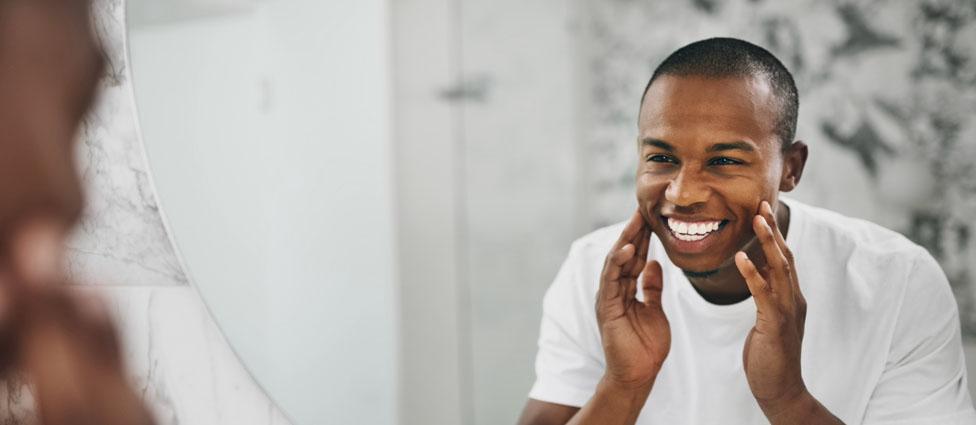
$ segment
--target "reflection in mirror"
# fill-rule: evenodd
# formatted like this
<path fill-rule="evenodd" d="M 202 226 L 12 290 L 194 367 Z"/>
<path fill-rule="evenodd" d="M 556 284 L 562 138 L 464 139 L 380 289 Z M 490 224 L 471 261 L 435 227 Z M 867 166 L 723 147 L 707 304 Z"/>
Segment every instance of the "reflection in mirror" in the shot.
<path fill-rule="evenodd" d="M 131 0 L 129 17 L 135 93 L 147 148 L 162 203 L 192 278 L 245 364 L 297 423 L 495 424 L 516 422 L 534 384 L 544 295 L 557 276 L 588 274 L 591 293 L 610 240 L 573 244 L 579 237 L 628 219 L 638 198 L 636 173 L 639 99 L 654 66 L 683 44 L 713 36 L 735 36 L 768 48 L 794 73 L 801 101 L 797 134 L 810 148 L 802 180 L 789 199 L 872 221 L 904 235 L 930 252 L 945 272 L 958 308 L 967 361 L 976 363 L 976 269 L 974 176 L 973 62 L 951 59 L 972 56 L 976 14 L 922 0 L 871 6 L 804 1 L 734 2 L 667 0 L 652 2 L 535 2 L 462 0 L 362 1 L 358 2 L 183 0 L 165 7 Z M 562 327 L 590 339 L 577 354 L 584 380 L 575 394 L 532 393 L 570 405 L 587 402 L 605 363 L 590 299 L 550 300 L 561 309 Z M 721 309 L 701 298 L 677 268 L 680 258 L 662 257 L 668 286 L 704 315 Z M 744 379 L 738 368 L 744 336 L 729 331 L 727 365 L 741 385 Z M 753 312 L 746 301 L 728 306 L 747 326 Z M 844 418 L 856 409 L 838 410 L 837 391 L 828 391 L 823 403 Z M 810 291 L 810 314 L 824 314 L 824 298 Z M 674 391 L 656 394 L 658 404 L 681 395 Z M 540 371 L 561 365 L 542 356 Z M 810 318 L 811 330 L 828 323 Z M 738 395 L 754 406 L 740 385 Z"/>
<path fill-rule="evenodd" d="M 385 25 L 386 3 L 378 0 L 350 2 L 190 0 L 166 3 L 134 0 L 128 3 L 131 63 L 142 134 L 162 206 L 193 281 L 239 356 L 263 387 L 297 423 L 393 423 L 395 414 L 396 344 L 394 293 L 392 182 L 389 134 L 388 33 Z"/>

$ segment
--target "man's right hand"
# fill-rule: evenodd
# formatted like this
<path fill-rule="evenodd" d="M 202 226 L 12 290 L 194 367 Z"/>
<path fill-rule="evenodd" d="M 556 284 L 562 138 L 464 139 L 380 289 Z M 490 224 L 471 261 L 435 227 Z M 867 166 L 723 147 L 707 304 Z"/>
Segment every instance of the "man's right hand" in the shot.
<path fill-rule="evenodd" d="M 669 324 L 662 308 L 661 300 L 663 285 L 661 265 L 656 261 L 647 261 L 648 246 L 652 232 L 638 210 L 632 217 L 606 258 L 596 302 L 596 311 L 606 359 L 606 368 L 603 384 L 620 389 L 649 390 L 670 349 L 671 338 Z M 636 298 L 638 279 L 644 296 L 643 303 Z"/>
<path fill-rule="evenodd" d="M 663 283 L 661 265 L 655 261 L 647 261 L 648 248 L 652 232 L 638 211 L 632 217 L 606 258 L 596 299 L 596 311 L 606 362 L 606 370 L 594 394 L 586 404 L 580 408 L 530 399 L 522 413 L 519 423 L 525 425 L 631 425 L 635 423 L 649 395 L 654 382 L 670 349 L 671 340 L 669 323 L 663 311 L 661 302 Z M 643 302 L 636 298 L 639 280 L 643 295 Z"/>

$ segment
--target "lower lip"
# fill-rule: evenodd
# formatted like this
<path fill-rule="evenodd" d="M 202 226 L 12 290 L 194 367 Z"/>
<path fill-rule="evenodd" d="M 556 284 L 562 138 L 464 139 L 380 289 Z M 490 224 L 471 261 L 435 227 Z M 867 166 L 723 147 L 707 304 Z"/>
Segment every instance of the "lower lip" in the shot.
<path fill-rule="evenodd" d="M 677 238 L 668 226 L 666 217 L 660 217 L 664 226 L 667 242 L 679 252 L 689 254 L 694 254 L 706 251 L 718 242 L 718 236 L 725 228 L 728 222 L 724 222 L 717 230 L 711 232 L 703 239 L 695 241 L 687 241 Z"/>

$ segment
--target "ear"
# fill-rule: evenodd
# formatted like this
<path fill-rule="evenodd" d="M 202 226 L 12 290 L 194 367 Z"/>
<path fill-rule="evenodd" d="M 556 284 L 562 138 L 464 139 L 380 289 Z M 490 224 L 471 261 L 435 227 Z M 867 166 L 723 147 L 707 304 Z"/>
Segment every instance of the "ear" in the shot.
<path fill-rule="evenodd" d="M 808 148 L 806 144 L 801 141 L 795 141 L 790 146 L 783 150 L 783 168 L 779 190 L 782 192 L 790 192 L 799 184 L 808 156 Z"/>

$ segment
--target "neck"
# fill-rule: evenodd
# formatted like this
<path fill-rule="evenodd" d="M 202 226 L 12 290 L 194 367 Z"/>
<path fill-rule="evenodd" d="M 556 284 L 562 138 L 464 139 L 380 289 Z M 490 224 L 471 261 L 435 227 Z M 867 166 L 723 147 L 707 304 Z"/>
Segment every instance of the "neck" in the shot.
<path fill-rule="evenodd" d="M 751 296 L 746 283 L 735 265 L 734 260 L 730 257 L 716 272 L 706 276 L 688 276 L 689 281 L 698 293 L 707 301 L 714 304 L 723 305 L 733 304 L 745 300 Z M 742 248 L 761 271 L 767 262 L 757 239 L 753 238 Z M 777 207 L 775 212 L 779 229 L 785 238 L 788 232 L 790 217 L 789 208 L 781 202 L 777 202 Z"/>

